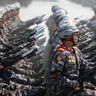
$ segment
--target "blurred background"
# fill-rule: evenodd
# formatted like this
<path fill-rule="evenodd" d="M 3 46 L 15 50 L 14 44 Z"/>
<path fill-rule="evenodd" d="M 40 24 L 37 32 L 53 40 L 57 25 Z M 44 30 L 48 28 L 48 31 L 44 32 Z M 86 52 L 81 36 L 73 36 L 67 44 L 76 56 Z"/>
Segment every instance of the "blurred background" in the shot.
<path fill-rule="evenodd" d="M 50 16 L 52 14 L 51 11 L 51 7 L 54 5 L 58 5 L 66 9 L 71 17 L 83 17 L 84 19 L 87 18 L 87 19 L 93 16 L 94 15 L 93 8 L 96 4 L 96 0 L 0 0 L 0 6 L 3 6 L 7 4 L 11 4 L 15 2 L 19 2 L 21 6 L 20 12 L 20 16 L 21 20 L 26 21 L 24 20 L 28 20 L 35 17 L 35 16 L 39 16 L 43 14 L 47 15 L 46 16 L 46 18 Z M 48 41 L 48 29 L 47 31 L 45 27 L 46 32 L 46 36 L 47 36 L 46 42 Z M 46 28 L 45 24 L 45 23 L 41 25 L 44 25 Z M 46 45 L 46 43 L 44 44 Z"/>
<path fill-rule="evenodd" d="M 85 19 L 91 18 L 94 15 L 93 8 L 96 4 L 96 0 L 0 0 L 0 6 L 3 6 L 7 4 L 11 4 L 15 2 L 19 2 L 21 6 L 20 13 L 21 14 L 19 14 L 22 21 L 25 21 L 40 15 L 45 14 L 46 16 L 46 18 L 50 16 L 52 14 L 51 9 L 53 5 L 58 5 L 63 8 L 67 10 L 69 15 L 73 18 L 77 17 L 81 17 Z M 46 45 L 48 40 L 48 31 L 45 25 L 45 23 L 44 23 L 41 25 L 45 26 L 46 37 L 46 41 L 44 45 Z"/>
<path fill-rule="evenodd" d="M 59 6 L 63 7 L 68 10 L 69 14 L 74 17 L 76 17 L 83 16 L 87 18 L 88 16 L 88 18 L 94 14 L 92 10 L 92 9 L 96 4 L 96 0 L 0 0 L 0 6 L 4 6 L 6 4 L 10 4 L 15 2 L 19 2 L 21 5 L 20 15 L 21 19 L 25 20 L 28 19 L 33 18 L 31 17 L 37 16 L 43 14 L 47 14 L 45 15 L 49 16 L 51 12 L 51 9 L 52 5 L 56 4 L 57 5 L 61 5 Z"/>

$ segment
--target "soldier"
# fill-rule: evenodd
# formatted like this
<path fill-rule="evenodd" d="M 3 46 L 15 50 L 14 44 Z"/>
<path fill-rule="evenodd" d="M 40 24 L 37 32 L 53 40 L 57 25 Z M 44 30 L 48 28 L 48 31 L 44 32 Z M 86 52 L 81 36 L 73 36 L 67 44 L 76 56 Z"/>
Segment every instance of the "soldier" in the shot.
<path fill-rule="evenodd" d="M 47 82 L 48 82 L 47 90 L 46 94 L 47 92 L 46 96 L 89 96 L 88 94 L 86 95 L 83 90 L 83 88 L 80 88 L 80 85 L 78 81 L 76 81 L 76 77 L 77 79 L 80 75 L 84 74 L 82 73 L 87 71 L 84 69 L 88 69 L 85 67 L 88 67 L 88 62 L 87 65 L 84 59 L 83 59 L 81 54 L 79 50 L 76 46 L 76 44 L 78 40 L 76 33 L 79 32 L 79 31 L 76 26 L 72 25 L 68 24 L 70 25 L 68 25 L 64 27 L 59 28 L 58 33 L 59 31 L 58 35 L 62 43 L 60 45 L 55 52 L 54 51 L 52 58 L 51 56 L 51 60 L 50 64 L 51 62 L 49 73 L 49 78 Z M 65 89 L 68 88 L 69 87 L 73 88 L 74 91 L 71 93 L 64 94 L 64 92 L 62 95 L 60 94 L 59 93 L 63 87 L 67 92 L 68 90 Z M 94 96 L 96 95 L 92 95 L 90 96 Z"/>
<path fill-rule="evenodd" d="M 11 22 L 12 24 L 12 19 L 13 17 L 11 15 L 11 10 L 12 8 L 7 5 L 6 4 L 5 8 L 7 12 L 6 13 L 6 21 L 5 25 L 10 33 L 11 29 L 12 31 L 12 27 L 11 24 L 12 26 Z"/>
<path fill-rule="evenodd" d="M 21 7 L 19 3 L 17 1 L 15 4 L 16 7 L 15 12 L 15 17 L 18 23 L 22 25 L 22 21 L 21 21 L 19 16 L 20 8 Z"/>
<path fill-rule="evenodd" d="M 10 25 L 8 25 L 8 22 L 11 20 L 8 20 L 8 17 L 7 13 L 8 13 L 5 7 L 3 10 L 3 35 L 6 42 L 8 45 L 8 39 L 9 33 L 11 29 L 10 30 Z"/>
<path fill-rule="evenodd" d="M 3 8 L 1 9 L 0 10 L 2 13 L 0 17 L 0 36 L 1 34 L 0 38 L 1 36 L 1 41 L 5 43 L 8 42 L 7 37 L 6 39 L 7 34 L 7 31 L 5 27 L 4 28 L 4 23 L 3 12 Z"/>

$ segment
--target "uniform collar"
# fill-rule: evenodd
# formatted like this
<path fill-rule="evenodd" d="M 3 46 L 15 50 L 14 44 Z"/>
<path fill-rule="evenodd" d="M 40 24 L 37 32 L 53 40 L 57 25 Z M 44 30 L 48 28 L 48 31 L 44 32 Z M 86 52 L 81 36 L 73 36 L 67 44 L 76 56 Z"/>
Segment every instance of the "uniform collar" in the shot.
<path fill-rule="evenodd" d="M 68 46 L 68 44 L 62 44 L 61 42 L 60 46 L 61 44 L 61 48 L 64 48 L 62 49 L 67 50 L 71 53 L 73 53 L 73 48 Z"/>

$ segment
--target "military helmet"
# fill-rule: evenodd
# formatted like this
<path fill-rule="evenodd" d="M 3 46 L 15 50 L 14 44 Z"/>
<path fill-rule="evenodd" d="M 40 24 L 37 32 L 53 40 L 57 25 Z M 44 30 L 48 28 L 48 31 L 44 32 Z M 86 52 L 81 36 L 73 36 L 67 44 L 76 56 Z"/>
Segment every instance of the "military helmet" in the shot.
<path fill-rule="evenodd" d="M 1 6 L 0 11 L 0 15 L 3 15 L 3 8 Z"/>
<path fill-rule="evenodd" d="M 58 14 L 61 13 L 65 15 L 66 14 L 67 14 L 66 10 L 65 9 L 62 9 L 55 11 L 54 14 Z"/>
<path fill-rule="evenodd" d="M 56 18 L 57 16 L 57 18 L 62 15 L 65 15 L 65 13 L 61 11 L 56 11 L 54 14 Z"/>
<path fill-rule="evenodd" d="M 59 21 L 60 23 L 60 19 L 59 18 L 64 15 L 66 15 L 61 12 L 56 13 L 58 12 L 56 12 L 54 15 L 54 19 L 58 25 Z"/>
<path fill-rule="evenodd" d="M 66 15 L 62 15 L 58 17 L 59 22 L 66 21 L 64 20 L 69 20 L 70 18 Z"/>
<path fill-rule="evenodd" d="M 11 11 L 12 7 L 10 4 L 7 4 L 5 7 L 7 11 Z"/>
<path fill-rule="evenodd" d="M 19 2 L 15 2 L 15 5 L 16 9 L 20 9 L 21 6 Z"/>
<path fill-rule="evenodd" d="M 67 16 L 65 16 L 61 18 L 58 18 L 59 20 L 58 26 L 61 27 L 61 26 L 65 26 L 67 22 L 67 26 L 69 23 L 70 22 L 71 22 L 70 18 Z"/>
<path fill-rule="evenodd" d="M 0 14 L 4 15 L 6 13 L 6 9 L 3 7 L 1 7 L 0 10 Z"/>
<path fill-rule="evenodd" d="M 6 5 L 5 8 L 7 12 L 10 12 L 12 8 L 10 7 L 12 6 Z"/>
<path fill-rule="evenodd" d="M 67 22 L 67 25 L 59 27 L 58 31 L 58 35 L 60 39 L 65 39 L 69 37 L 72 37 L 73 34 L 80 31 L 78 29 L 75 25 L 69 25 Z"/>
<path fill-rule="evenodd" d="M 59 7 L 58 5 L 53 5 L 52 7 L 52 11 L 53 13 L 57 11 Z"/>
<path fill-rule="evenodd" d="M 58 13 L 54 13 L 54 19 L 57 19 L 62 15 L 64 14 L 60 12 Z"/>
<path fill-rule="evenodd" d="M 16 7 L 14 3 L 12 6 L 12 10 L 16 10 Z"/>
<path fill-rule="evenodd" d="M 63 21 L 59 22 L 58 26 L 61 28 L 66 26 L 67 24 L 68 26 L 68 20 L 63 20 L 65 21 L 61 20 Z"/>

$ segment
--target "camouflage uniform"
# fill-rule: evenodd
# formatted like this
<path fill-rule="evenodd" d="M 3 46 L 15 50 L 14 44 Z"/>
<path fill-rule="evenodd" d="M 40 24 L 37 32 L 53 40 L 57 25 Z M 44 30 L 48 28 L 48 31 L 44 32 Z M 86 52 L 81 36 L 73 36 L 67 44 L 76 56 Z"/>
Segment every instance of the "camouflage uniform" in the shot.
<path fill-rule="evenodd" d="M 86 70 L 85 70 L 88 65 L 88 62 L 86 65 L 86 62 L 82 57 L 80 50 L 76 47 L 71 48 L 66 45 L 62 45 L 62 43 L 58 49 L 57 47 L 57 51 L 55 51 L 51 59 L 52 59 L 51 62 L 50 70 L 49 74 L 50 74 L 48 82 L 47 90 L 48 92 L 46 96 L 66 96 L 68 95 L 62 94 L 64 95 L 58 95 L 58 94 L 62 88 L 67 87 L 65 89 L 66 91 L 69 91 L 67 90 L 66 89 L 68 87 L 70 87 L 74 88 L 78 83 L 78 81 L 76 81 L 76 77 L 77 78 L 82 74 L 86 72 Z M 67 94 L 69 95 L 67 96 L 88 96 L 84 94 L 83 89 L 82 91 L 74 93 L 74 95 L 70 94 L 72 95 Z"/>

